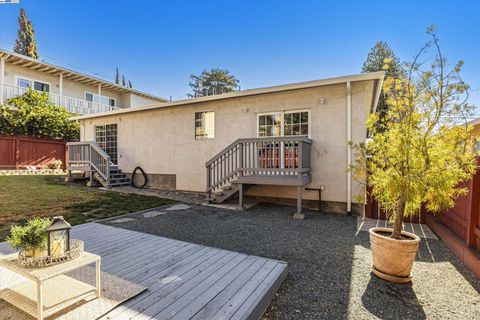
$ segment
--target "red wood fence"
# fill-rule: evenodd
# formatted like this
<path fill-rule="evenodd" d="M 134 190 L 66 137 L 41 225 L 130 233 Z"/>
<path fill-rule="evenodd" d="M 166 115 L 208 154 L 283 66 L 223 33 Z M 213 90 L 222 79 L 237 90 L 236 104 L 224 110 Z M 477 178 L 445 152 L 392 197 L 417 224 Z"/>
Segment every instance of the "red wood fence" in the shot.
<path fill-rule="evenodd" d="M 64 167 L 66 160 L 66 143 L 60 140 L 35 138 L 26 136 L 0 136 L 0 169 L 20 169 L 28 166 L 47 167 L 51 164 L 53 160 L 60 159 Z"/>

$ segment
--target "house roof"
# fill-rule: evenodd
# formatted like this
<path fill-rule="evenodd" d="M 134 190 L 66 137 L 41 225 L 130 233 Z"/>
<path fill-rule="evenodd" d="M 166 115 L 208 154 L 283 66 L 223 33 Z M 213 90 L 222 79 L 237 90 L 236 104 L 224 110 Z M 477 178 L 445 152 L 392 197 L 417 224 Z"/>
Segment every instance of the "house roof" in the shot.
<path fill-rule="evenodd" d="M 0 57 L 4 58 L 6 62 L 23 67 L 47 73 L 51 75 L 58 75 L 63 74 L 63 78 L 90 85 L 96 85 L 100 84 L 103 88 L 116 92 L 123 93 L 132 93 L 139 96 L 161 102 L 167 101 L 167 99 L 160 97 L 135 89 L 122 86 L 109 81 L 88 75 L 69 69 L 26 56 L 2 49 L 0 49 Z"/>
<path fill-rule="evenodd" d="M 377 104 L 379 99 L 384 75 L 384 71 L 331 78 L 276 86 L 246 90 L 214 95 L 163 103 L 159 103 L 145 106 L 124 109 L 87 115 L 77 116 L 70 118 L 73 120 L 79 120 L 103 117 L 107 116 L 125 114 L 165 108 L 178 107 L 188 105 L 228 99 L 232 99 L 249 96 L 297 90 L 316 87 L 332 85 L 350 82 L 355 82 L 372 80 L 375 81 L 374 92 L 370 112 L 375 113 Z"/>

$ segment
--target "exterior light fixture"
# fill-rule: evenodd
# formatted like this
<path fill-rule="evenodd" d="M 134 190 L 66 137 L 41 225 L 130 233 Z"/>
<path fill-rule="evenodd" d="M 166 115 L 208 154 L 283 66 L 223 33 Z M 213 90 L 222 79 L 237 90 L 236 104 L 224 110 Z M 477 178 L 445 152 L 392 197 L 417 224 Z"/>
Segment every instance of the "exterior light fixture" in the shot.
<path fill-rule="evenodd" d="M 320 103 L 321 104 L 325 104 L 326 103 L 326 99 L 322 97 L 322 99 L 321 97 L 319 101 Z"/>

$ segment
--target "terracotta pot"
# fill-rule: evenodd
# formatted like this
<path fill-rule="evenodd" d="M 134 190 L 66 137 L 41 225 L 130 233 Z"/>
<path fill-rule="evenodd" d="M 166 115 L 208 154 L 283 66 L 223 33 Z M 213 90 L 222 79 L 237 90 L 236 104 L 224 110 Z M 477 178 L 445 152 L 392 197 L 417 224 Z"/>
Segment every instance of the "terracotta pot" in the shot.
<path fill-rule="evenodd" d="M 378 227 L 369 229 L 373 266 L 372 268 L 375 275 L 387 281 L 398 283 L 406 283 L 411 281 L 411 271 L 420 241 L 420 237 L 408 232 L 402 231 L 402 235 L 408 238 L 400 240 L 391 238 L 390 235 L 394 230 L 391 228 L 382 228 Z"/>

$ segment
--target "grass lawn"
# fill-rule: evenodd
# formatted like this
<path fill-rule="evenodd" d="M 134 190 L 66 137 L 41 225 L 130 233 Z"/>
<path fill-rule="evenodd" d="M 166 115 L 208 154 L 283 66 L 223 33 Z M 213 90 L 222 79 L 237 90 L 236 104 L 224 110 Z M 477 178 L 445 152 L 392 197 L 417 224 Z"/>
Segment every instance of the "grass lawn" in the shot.
<path fill-rule="evenodd" d="M 133 194 L 127 194 L 84 187 L 78 184 L 68 184 L 63 181 L 64 177 L 60 176 L 1 176 L 0 181 L 0 241 L 3 241 L 13 223 L 21 223 L 32 217 L 62 215 L 73 225 L 155 207 L 172 203 L 172 200 Z"/>

